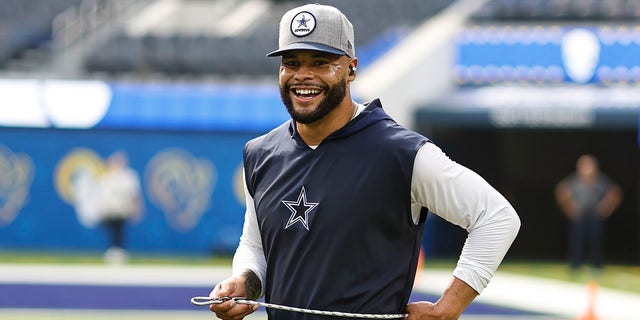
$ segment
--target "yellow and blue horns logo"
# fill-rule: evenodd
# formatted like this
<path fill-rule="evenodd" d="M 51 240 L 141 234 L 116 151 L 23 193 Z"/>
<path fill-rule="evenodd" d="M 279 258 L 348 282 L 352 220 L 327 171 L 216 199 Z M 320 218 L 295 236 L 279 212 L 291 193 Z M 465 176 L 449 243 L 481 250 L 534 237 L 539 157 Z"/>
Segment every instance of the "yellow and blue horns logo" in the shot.
<path fill-rule="evenodd" d="M 92 227 L 96 226 L 101 218 L 98 205 L 98 179 L 105 169 L 105 165 L 103 159 L 92 150 L 83 148 L 77 148 L 72 150 L 60 160 L 56 167 L 54 175 L 54 181 L 56 190 L 61 199 L 74 207 L 78 219 L 83 226 L 88 227 Z"/>
<path fill-rule="evenodd" d="M 152 203 L 163 211 L 170 226 L 177 231 L 186 232 L 194 228 L 199 222 L 201 217 L 209 206 L 209 202 L 217 179 L 217 174 L 213 163 L 207 159 L 196 158 L 184 150 L 171 148 L 160 152 L 149 161 L 144 173 L 145 188 Z"/>
<path fill-rule="evenodd" d="M 34 173 L 34 168 L 33 161 L 25 154 L 15 154 L 4 145 L 0 145 L 0 226 L 10 224 L 16 217 L 20 209 L 24 206 L 28 196 Z"/>

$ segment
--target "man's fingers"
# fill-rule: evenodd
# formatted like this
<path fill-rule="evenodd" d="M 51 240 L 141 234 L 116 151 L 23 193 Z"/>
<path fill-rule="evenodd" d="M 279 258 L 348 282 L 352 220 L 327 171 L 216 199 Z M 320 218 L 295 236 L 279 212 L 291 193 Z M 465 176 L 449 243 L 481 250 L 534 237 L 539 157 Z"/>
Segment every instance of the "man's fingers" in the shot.
<path fill-rule="evenodd" d="M 258 306 L 249 305 L 245 304 L 237 304 L 235 301 L 231 300 L 220 304 L 214 305 L 213 304 L 210 308 L 216 315 L 218 318 L 226 320 L 237 320 L 241 319 L 257 310 Z"/>
<path fill-rule="evenodd" d="M 222 283 L 218 283 L 214 288 L 211 293 L 210 296 L 216 298 L 220 297 L 220 291 L 224 291 Z"/>
<path fill-rule="evenodd" d="M 216 285 L 210 294 L 210 297 L 216 298 L 229 297 L 233 294 L 233 289 L 231 285 L 225 282 L 221 282 Z"/>
<path fill-rule="evenodd" d="M 216 304 L 211 304 L 209 307 L 211 311 L 216 313 L 223 312 L 228 312 L 231 308 L 231 301 L 227 301 L 222 303 Z"/>

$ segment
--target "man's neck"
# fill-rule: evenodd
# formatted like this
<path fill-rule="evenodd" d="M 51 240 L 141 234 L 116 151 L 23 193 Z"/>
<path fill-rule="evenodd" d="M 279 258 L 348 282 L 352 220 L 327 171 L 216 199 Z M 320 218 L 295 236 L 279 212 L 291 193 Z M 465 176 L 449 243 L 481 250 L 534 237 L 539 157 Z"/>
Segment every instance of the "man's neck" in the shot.
<path fill-rule="evenodd" d="M 348 97 L 342 104 L 320 120 L 308 124 L 304 124 L 296 122 L 296 127 L 300 136 L 305 143 L 310 146 L 318 146 L 323 140 L 334 132 L 345 126 L 353 117 L 357 110 L 357 104 Z"/>

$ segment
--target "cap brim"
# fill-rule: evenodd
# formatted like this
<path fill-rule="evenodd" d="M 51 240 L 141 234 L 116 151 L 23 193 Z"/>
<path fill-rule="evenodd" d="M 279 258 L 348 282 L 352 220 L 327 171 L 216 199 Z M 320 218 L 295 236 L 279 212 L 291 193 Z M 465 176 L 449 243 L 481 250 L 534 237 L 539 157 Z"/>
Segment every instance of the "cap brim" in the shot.
<path fill-rule="evenodd" d="M 269 53 L 265 56 L 271 57 L 280 56 L 289 51 L 294 50 L 312 50 L 326 52 L 334 54 L 342 55 L 346 55 L 346 53 L 340 50 L 323 44 L 308 42 L 296 42 L 298 43 L 293 43 L 286 46 L 275 51 Z"/>

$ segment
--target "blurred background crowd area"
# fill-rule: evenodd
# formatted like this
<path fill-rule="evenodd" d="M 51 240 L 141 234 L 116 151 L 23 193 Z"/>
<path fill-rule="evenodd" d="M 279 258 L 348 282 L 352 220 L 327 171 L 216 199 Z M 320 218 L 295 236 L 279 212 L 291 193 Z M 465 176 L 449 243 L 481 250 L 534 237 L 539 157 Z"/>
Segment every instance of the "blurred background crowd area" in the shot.
<path fill-rule="evenodd" d="M 284 11 L 306 2 L 300 1 L 238 0 L 159 0 L 120 0 L 114 1 L 90 0 L 12 1 L 1 3 L 3 30 L 0 61 L 6 70 L 46 71 L 50 68 L 87 76 L 96 74 L 117 75 L 135 74 L 178 75 L 199 77 L 216 76 L 253 76 L 272 75 L 277 62 L 264 59 L 264 53 L 273 49 L 278 37 L 277 28 L 280 17 Z M 372 45 L 387 33 L 400 32 L 406 28 L 415 26 L 453 2 L 449 0 L 423 1 L 405 1 L 401 4 L 380 0 L 366 1 L 324 1 L 351 13 L 350 17 L 358 30 L 357 47 Z M 65 66 L 56 65 L 63 60 L 60 55 L 67 56 Z M 380 17 L 389 22 L 381 23 Z"/>
<path fill-rule="evenodd" d="M 276 85 L 279 60 L 265 58 L 265 54 L 277 47 L 278 21 L 284 12 L 306 1 L 244 0 L 4 0 L 0 2 L 0 142 L 5 154 L 30 156 L 34 175 L 24 198 L 0 224 L 0 245 L 6 248 L 31 249 L 99 250 L 105 246 L 104 234 L 86 231 L 74 216 L 71 201 L 53 187 L 60 176 L 54 169 L 80 147 L 97 153 L 96 162 L 118 148 L 129 152 L 132 167 L 145 177 L 157 157 L 179 161 L 195 168 L 209 168 L 209 200 L 199 203 L 186 229 L 169 226 L 185 211 L 169 208 L 168 202 L 191 208 L 188 191 L 173 202 L 151 193 L 153 186 L 144 184 L 146 215 L 131 231 L 132 251 L 211 253 L 233 251 L 241 229 L 243 205 L 236 195 L 242 143 L 288 119 L 280 103 Z M 515 205 L 524 225 L 509 255 L 517 259 L 563 260 L 566 255 L 568 223 L 553 200 L 553 186 L 575 168 L 575 160 L 584 152 L 596 155 L 603 170 L 624 189 L 624 201 L 607 222 L 607 262 L 639 263 L 640 249 L 638 124 L 640 111 L 640 0 L 322 0 L 313 2 L 334 5 L 346 13 L 355 26 L 359 76 L 354 85 L 355 96 L 363 102 L 380 96 L 388 112 L 401 123 L 430 137 L 453 158 L 484 176 Z M 424 240 L 427 256 L 450 256 L 458 253 L 466 233 L 432 216 Z M 78 97 L 92 101 L 106 97 L 93 120 L 80 119 L 74 113 L 89 113 L 81 101 L 54 108 L 52 100 Z M 38 232 L 54 232 L 36 225 L 44 221 L 62 225 L 62 233 L 49 234 L 47 243 L 38 240 Z M 53 96 L 55 85 L 74 85 L 67 91 Z M 45 110 L 37 122 L 27 110 Z M 92 84 L 92 88 L 76 87 L 78 81 Z M 58 218 L 41 217 L 54 209 Z M 43 94 L 41 98 L 25 99 L 34 92 Z M 31 237 L 22 230 L 37 230 Z"/>
<path fill-rule="evenodd" d="M 306 3 L 298 0 L 118 0 L 113 1 L 99 0 L 7 0 L 0 3 L 0 66 L 7 72 L 54 72 L 53 76 L 67 75 L 88 77 L 138 75 L 207 77 L 216 76 L 271 76 L 278 61 L 264 59 L 264 53 L 272 50 L 277 42 L 277 26 L 281 14 L 288 9 Z M 553 25 L 586 22 L 601 24 L 633 24 L 640 14 L 640 2 L 633 0 L 492 0 L 477 10 L 469 18 L 471 24 Z M 362 59 L 369 60 L 399 37 L 456 2 L 452 0 L 404 0 L 397 2 L 381 0 L 327 0 L 322 3 L 334 5 L 348 13 L 357 30 L 356 45 L 366 56 L 358 55 Z"/>

